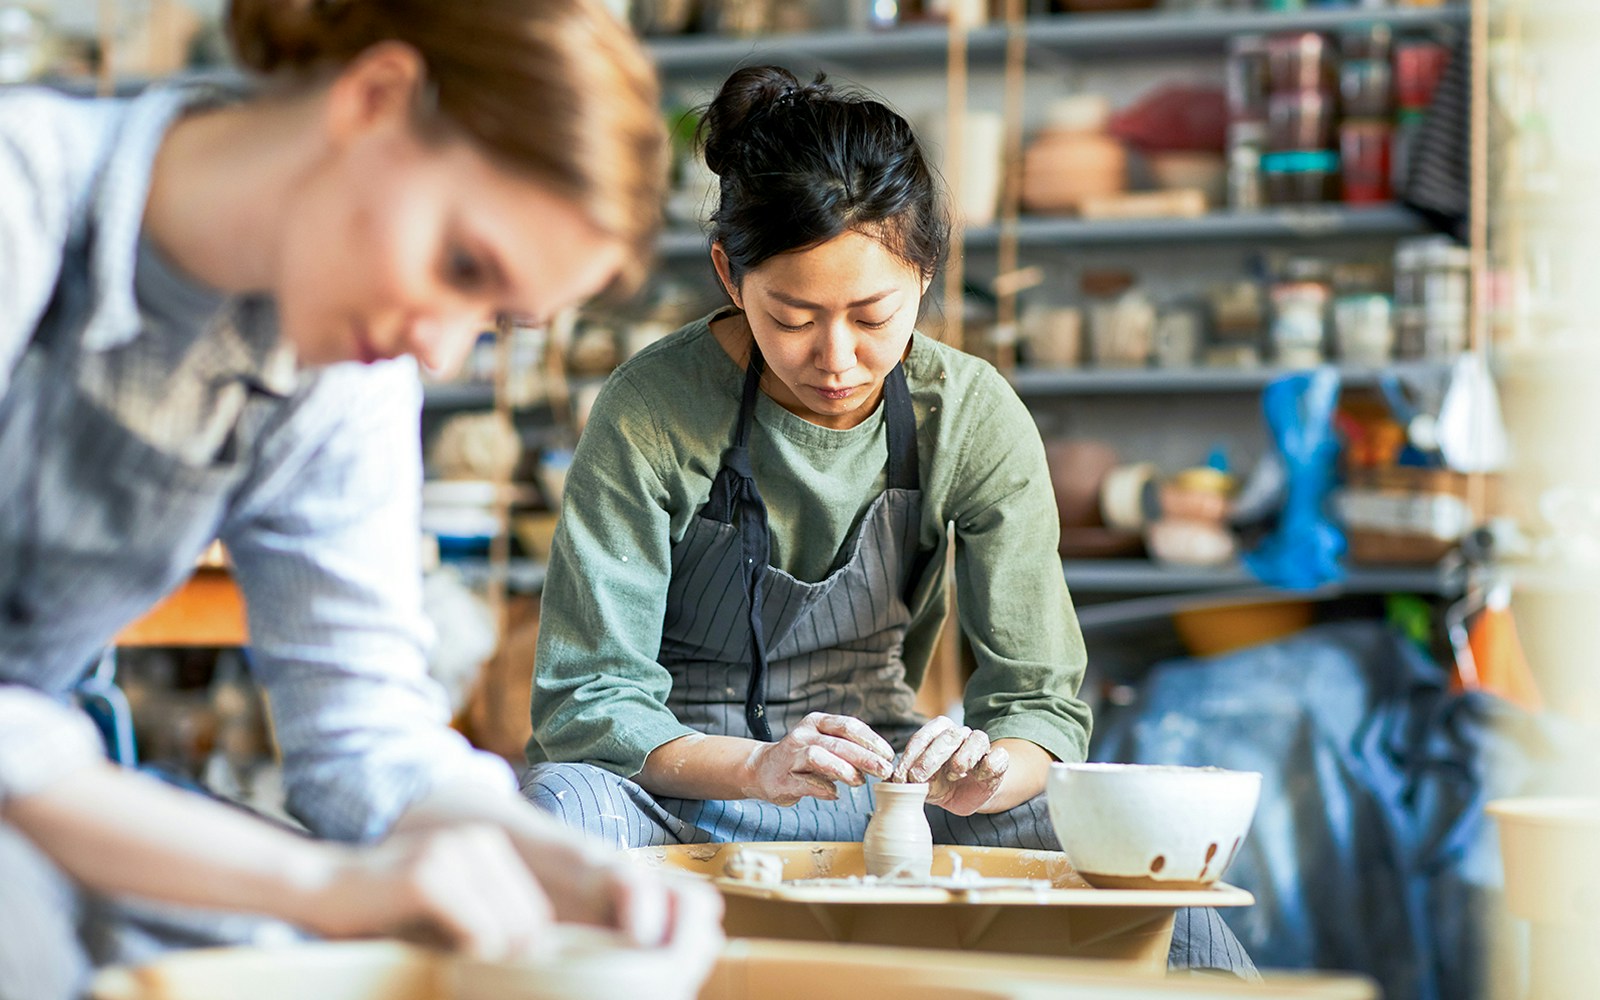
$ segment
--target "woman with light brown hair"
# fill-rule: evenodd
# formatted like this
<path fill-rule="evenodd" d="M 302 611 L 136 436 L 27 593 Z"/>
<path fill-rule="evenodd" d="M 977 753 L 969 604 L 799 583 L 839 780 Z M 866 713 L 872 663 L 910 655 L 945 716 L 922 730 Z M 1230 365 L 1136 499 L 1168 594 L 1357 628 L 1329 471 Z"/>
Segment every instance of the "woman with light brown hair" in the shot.
<path fill-rule="evenodd" d="M 715 897 L 670 887 L 562 828 L 518 798 L 510 769 L 450 732 L 441 696 L 426 676 L 416 539 L 420 480 L 418 367 L 454 369 L 480 332 L 508 313 L 538 321 L 640 274 L 657 227 L 666 151 L 656 81 L 628 30 L 590 0 L 234 0 L 227 23 L 249 84 L 172 83 L 128 100 L 82 100 L 24 87 L 0 93 L 0 845 L 0 997 L 75 997 L 92 963 L 117 956 L 87 949 L 79 922 L 87 902 L 131 896 L 167 905 L 160 919 L 193 930 L 179 906 L 263 914 L 327 937 L 409 932 L 491 957 L 526 947 L 556 919 L 616 926 L 641 943 L 678 942 L 692 969 L 703 968 L 718 938 Z M 214 538 L 227 544 L 248 603 L 253 670 L 270 695 L 291 811 L 318 840 L 301 836 L 107 764 L 92 724 L 65 696 L 115 634 L 182 581 Z"/>

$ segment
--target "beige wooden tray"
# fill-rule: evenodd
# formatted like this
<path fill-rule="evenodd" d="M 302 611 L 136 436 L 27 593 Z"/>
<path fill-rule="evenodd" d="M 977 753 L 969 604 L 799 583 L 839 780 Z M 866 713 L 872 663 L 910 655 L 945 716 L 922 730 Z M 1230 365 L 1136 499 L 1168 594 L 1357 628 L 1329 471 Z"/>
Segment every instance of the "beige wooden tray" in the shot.
<path fill-rule="evenodd" d="M 1155 971 L 1164 970 L 1176 910 L 1187 906 L 1236 907 L 1254 903 L 1250 893 L 1227 885 L 1188 891 L 1094 889 L 1082 881 L 1063 853 L 999 848 L 936 846 L 933 876 L 950 876 L 958 856 L 964 870 L 989 877 L 1043 879 L 1051 883 L 1048 889 L 963 889 L 882 885 L 776 885 L 752 883 L 721 877 L 726 861 L 737 850 L 748 848 L 782 857 L 785 879 L 845 878 L 866 873 L 860 842 L 764 842 L 752 844 L 686 845 L 637 849 L 630 852 L 646 864 L 696 873 L 712 880 L 723 894 L 726 907 L 724 926 L 730 937 L 767 938 L 1117 960 Z"/>
<path fill-rule="evenodd" d="M 1352 977 L 1270 977 L 1264 984 L 1220 979 L 1164 979 L 1131 971 L 1127 966 L 1037 958 L 831 944 L 738 940 L 728 942 L 697 1000 L 1012 1000 L 1038 1000 L 1068 996 L 1080 1000 L 1374 1000 L 1378 995 L 1369 982 Z M 468 962 L 394 942 L 373 941 L 180 952 L 140 967 L 113 967 L 98 974 L 89 991 L 94 1000 L 452 1000 L 606 1000 L 616 992 L 570 992 L 571 984 L 552 982 L 546 971 L 525 970 L 513 965 Z M 622 994 L 626 998 L 669 995 L 678 987 L 668 972 L 651 991 Z"/>

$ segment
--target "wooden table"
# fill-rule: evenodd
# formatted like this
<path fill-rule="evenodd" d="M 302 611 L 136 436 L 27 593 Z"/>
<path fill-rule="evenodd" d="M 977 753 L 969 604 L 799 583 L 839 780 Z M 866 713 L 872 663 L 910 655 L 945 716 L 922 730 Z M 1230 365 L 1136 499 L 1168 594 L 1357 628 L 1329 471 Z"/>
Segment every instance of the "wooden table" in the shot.
<path fill-rule="evenodd" d="M 193 577 L 139 620 L 128 626 L 116 639 L 117 647 L 240 647 L 248 644 L 248 632 L 243 595 L 228 570 L 219 568 L 199 568 Z"/>

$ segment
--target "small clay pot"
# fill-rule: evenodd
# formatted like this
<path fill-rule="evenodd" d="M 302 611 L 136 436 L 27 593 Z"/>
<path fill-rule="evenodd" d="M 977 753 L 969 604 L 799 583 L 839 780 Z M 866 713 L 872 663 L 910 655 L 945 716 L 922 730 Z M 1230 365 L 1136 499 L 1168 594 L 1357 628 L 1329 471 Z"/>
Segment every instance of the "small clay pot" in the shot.
<path fill-rule="evenodd" d="M 875 811 L 865 832 L 863 850 L 867 874 L 881 877 L 928 878 L 931 872 L 932 856 L 932 834 L 923 809 L 929 786 L 925 783 L 881 782 L 873 786 Z"/>

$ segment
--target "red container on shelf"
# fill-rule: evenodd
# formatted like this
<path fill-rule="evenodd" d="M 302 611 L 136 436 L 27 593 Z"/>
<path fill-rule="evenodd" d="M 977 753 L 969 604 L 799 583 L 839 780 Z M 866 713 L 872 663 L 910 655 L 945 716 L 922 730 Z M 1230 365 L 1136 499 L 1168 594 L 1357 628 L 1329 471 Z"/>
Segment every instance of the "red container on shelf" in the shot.
<path fill-rule="evenodd" d="M 1340 126 L 1340 156 L 1342 171 L 1343 201 L 1352 204 L 1368 204 L 1391 201 L 1393 197 L 1392 176 L 1392 158 L 1394 127 L 1390 122 L 1378 120 L 1350 120 Z"/>
<path fill-rule="evenodd" d="M 1430 106 L 1449 59 L 1449 50 L 1437 42 L 1414 41 L 1396 45 L 1394 59 L 1395 92 L 1401 110 L 1421 110 Z"/>

